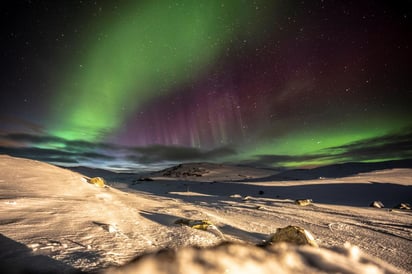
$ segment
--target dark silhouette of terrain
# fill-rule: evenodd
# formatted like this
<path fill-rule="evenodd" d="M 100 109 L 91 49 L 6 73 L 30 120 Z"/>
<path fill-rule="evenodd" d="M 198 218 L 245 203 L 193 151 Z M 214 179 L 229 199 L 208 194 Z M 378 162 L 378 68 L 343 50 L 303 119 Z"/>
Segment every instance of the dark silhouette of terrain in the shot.
<path fill-rule="evenodd" d="M 24 274 L 31 273 L 29 274 L 39 273 L 43 274 L 48 273 L 57 273 L 80 274 L 85 272 L 83 272 L 59 261 L 44 255 L 36 255 L 32 253 L 32 250 L 25 245 L 15 241 L 1 234 L 0 235 L 0 272 L 10 274 Z"/>
<path fill-rule="evenodd" d="M 322 166 L 310 169 L 293 169 L 280 171 L 273 168 L 273 175 L 256 178 L 240 178 L 236 181 L 278 181 L 301 180 L 307 180 L 329 178 L 339 178 L 351 176 L 361 173 L 369 172 L 387 169 L 400 168 L 412 168 L 412 159 L 407 159 L 403 160 L 396 160 L 370 163 L 356 162 L 352 162 Z M 85 166 L 73 167 L 64 167 L 89 177 L 94 177 L 98 176 L 103 177 L 108 180 L 120 182 L 129 182 L 143 177 L 148 178 L 152 175 L 180 178 L 200 177 L 208 175 L 209 171 L 215 170 L 224 166 L 242 167 L 242 165 L 226 165 L 211 163 L 185 163 L 155 172 L 129 173 L 119 173 L 103 169 L 84 167 Z M 262 168 L 262 170 L 271 170 L 266 168 Z M 199 166 L 201 166 L 201 170 L 198 170 Z"/>
<path fill-rule="evenodd" d="M 369 172 L 387 169 L 400 168 L 412 168 L 412 159 L 407 159 L 403 160 L 398 160 L 378 162 L 371 163 L 355 162 L 351 162 L 340 164 L 336 164 L 324 166 L 319 167 L 310 169 L 293 169 L 284 171 L 264 178 L 254 179 L 247 180 L 247 181 L 270 180 L 309 180 L 323 178 L 339 178 L 351 176 L 361 173 Z"/>

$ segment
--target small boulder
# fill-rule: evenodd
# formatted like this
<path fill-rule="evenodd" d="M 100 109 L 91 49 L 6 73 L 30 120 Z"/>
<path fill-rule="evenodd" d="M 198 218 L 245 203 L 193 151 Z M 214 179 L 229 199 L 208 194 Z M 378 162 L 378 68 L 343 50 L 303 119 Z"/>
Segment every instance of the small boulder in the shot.
<path fill-rule="evenodd" d="M 92 178 L 91 178 L 87 181 L 91 184 L 93 184 L 99 187 L 105 187 L 106 185 L 106 184 L 105 180 L 101 177 L 94 177 Z"/>
<path fill-rule="evenodd" d="M 299 205 L 300 206 L 306 206 L 313 203 L 313 200 L 311 199 L 297 199 L 296 201 L 295 199 L 295 204 Z"/>
<path fill-rule="evenodd" d="M 368 206 L 372 207 L 379 208 L 384 208 L 384 204 L 380 201 L 374 201 Z"/>
<path fill-rule="evenodd" d="M 408 203 L 401 203 L 397 205 L 393 208 L 396 209 L 411 210 L 411 205 Z"/>
<path fill-rule="evenodd" d="M 199 220 L 183 219 L 183 218 L 175 221 L 174 223 L 177 224 L 185 225 L 195 229 L 204 230 L 208 230 L 208 227 L 213 225 L 210 221 L 206 220 Z"/>
<path fill-rule="evenodd" d="M 210 232 L 216 236 L 222 239 L 224 239 L 224 235 L 223 234 L 213 223 L 208 220 L 196 220 L 181 218 L 183 219 L 179 219 L 174 222 L 176 224 L 185 225 L 190 227 L 194 229 L 202 230 Z"/>
<path fill-rule="evenodd" d="M 245 198 L 244 196 L 242 200 L 244 201 L 248 201 L 253 197 L 249 196 L 245 196 Z"/>
<path fill-rule="evenodd" d="M 312 234 L 308 231 L 300 227 L 296 226 L 289 225 L 289 226 L 282 228 L 278 228 L 276 232 L 277 233 L 272 234 L 267 242 L 269 244 L 273 243 L 286 242 L 291 243 L 297 245 L 308 245 L 316 247 L 318 247 L 318 245 L 315 240 Z"/>
<path fill-rule="evenodd" d="M 141 177 L 137 180 L 140 181 L 153 181 L 153 178 L 149 177 Z"/>

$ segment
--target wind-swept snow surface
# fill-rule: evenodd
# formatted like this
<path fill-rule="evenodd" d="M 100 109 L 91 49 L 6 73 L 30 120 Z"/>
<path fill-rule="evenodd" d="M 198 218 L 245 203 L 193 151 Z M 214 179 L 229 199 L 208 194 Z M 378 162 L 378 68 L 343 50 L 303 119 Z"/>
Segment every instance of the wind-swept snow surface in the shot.
<path fill-rule="evenodd" d="M 248 262 L 247 270 L 271 269 L 269 260 L 279 260 L 273 264 L 292 261 L 291 265 L 285 264 L 285 273 L 317 273 L 339 271 L 343 273 L 407 273 L 412 271 L 411 249 L 412 237 L 412 211 L 369 208 L 370 199 L 382 201 L 387 208 L 401 202 L 412 202 L 412 169 L 383 170 L 334 179 L 323 178 L 314 180 L 290 181 L 273 181 L 267 171 L 244 169 L 225 167 L 218 170 L 212 165 L 202 167 L 201 176 L 165 176 L 158 173 L 149 180 L 138 181 L 139 176 L 130 174 L 130 181 L 123 178 L 121 183 L 105 178 L 109 186 L 103 188 L 87 182 L 87 176 L 40 162 L 1 155 L 0 160 L 0 266 L 2 273 L 49 272 L 103 271 L 109 267 L 111 272 L 118 273 L 127 269 L 140 269 L 146 259 L 160 267 L 162 263 L 157 254 L 147 255 L 122 268 L 114 268 L 123 265 L 138 256 L 167 248 L 175 249 L 160 254 L 173 254 L 171 261 L 176 268 L 167 268 L 170 273 L 203 273 L 225 273 L 217 271 L 226 265 L 226 270 L 232 270 L 223 262 L 226 255 L 229 262 Z M 262 249 L 253 245 L 260 244 L 279 228 L 290 225 L 300 226 L 311 232 L 320 248 L 298 247 L 288 245 L 272 246 Z M 215 226 L 220 233 L 197 229 L 174 223 L 181 219 L 207 220 Z M 313 199 L 313 203 L 306 206 L 295 205 L 294 199 Z M 189 246 L 211 247 L 217 245 L 224 241 L 236 242 L 232 245 L 221 245 L 207 249 L 194 249 Z M 346 242 L 359 247 L 360 253 L 373 256 L 355 255 L 357 248 L 343 248 Z M 197 258 L 203 258 L 203 263 L 195 263 Z M 180 267 L 187 260 L 187 268 Z M 215 259 L 207 263 L 211 255 Z M 263 254 L 259 258 L 252 254 Z"/>

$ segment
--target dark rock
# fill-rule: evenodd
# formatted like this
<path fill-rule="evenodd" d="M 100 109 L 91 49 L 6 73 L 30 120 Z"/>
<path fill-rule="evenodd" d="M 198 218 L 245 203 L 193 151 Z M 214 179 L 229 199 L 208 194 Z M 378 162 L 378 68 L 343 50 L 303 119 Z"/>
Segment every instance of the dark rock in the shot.
<path fill-rule="evenodd" d="M 163 171 L 162 175 L 168 177 L 177 177 L 175 178 L 184 177 L 200 177 L 206 174 L 210 171 L 202 167 L 193 167 L 180 164 L 180 165 L 166 169 Z"/>

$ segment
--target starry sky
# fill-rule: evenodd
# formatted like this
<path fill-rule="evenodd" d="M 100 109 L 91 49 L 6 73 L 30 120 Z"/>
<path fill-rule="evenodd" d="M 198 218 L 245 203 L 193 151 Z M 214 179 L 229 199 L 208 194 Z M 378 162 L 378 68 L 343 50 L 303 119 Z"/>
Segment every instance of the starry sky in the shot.
<path fill-rule="evenodd" d="M 125 1 L 22 1 L 2 3 L 0 47 L 1 60 L 0 103 L 0 153 L 36 159 L 62 165 L 81 165 L 121 170 L 154 169 L 177 163 L 199 161 L 224 162 L 283 168 L 309 167 L 348 162 L 374 162 L 412 158 L 412 37 L 411 10 L 405 1 L 366 1 L 334 0 L 292 1 L 237 0 Z"/>

